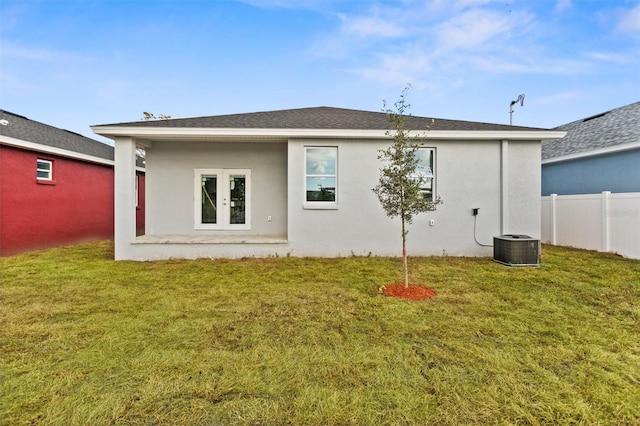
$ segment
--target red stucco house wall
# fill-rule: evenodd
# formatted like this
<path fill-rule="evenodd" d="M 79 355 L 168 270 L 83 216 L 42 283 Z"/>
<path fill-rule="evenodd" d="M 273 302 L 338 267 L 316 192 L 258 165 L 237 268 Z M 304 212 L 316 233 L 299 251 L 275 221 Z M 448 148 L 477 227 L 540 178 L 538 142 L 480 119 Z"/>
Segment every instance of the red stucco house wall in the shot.
<path fill-rule="evenodd" d="M 113 166 L 94 163 L 2 145 L 0 145 L 0 255 L 5 256 L 31 250 L 47 248 L 84 241 L 113 238 L 114 222 L 114 210 L 113 206 L 114 186 Z M 139 172 L 139 200 L 137 212 L 138 233 L 144 233 L 144 174 Z M 38 159 L 53 161 L 52 182 L 37 179 L 36 167 Z"/>
<path fill-rule="evenodd" d="M 84 161 L 2 145 L 0 145 L 0 256 L 7 256 L 27 251 L 86 241 L 113 238 L 113 166 Z M 144 233 L 144 173 L 138 172 L 138 182 L 139 206 L 136 213 L 138 233 Z M 51 181 L 37 179 L 36 166 L 38 159 L 51 161 L 53 165 Z"/>
<path fill-rule="evenodd" d="M 114 150 L 113 146 L 83 136 L 77 133 L 45 124 L 5 110 L 0 109 L 0 256 L 6 256 L 28 251 L 93 240 L 114 238 Z M 137 234 L 144 234 L 145 178 L 142 159 L 138 158 L 137 178 L 138 188 L 138 200 L 136 208 Z"/>
<path fill-rule="evenodd" d="M 8 256 L 22 252 L 99 239 L 113 238 L 114 226 L 114 149 L 111 145 L 7 111 L 0 109 L 0 256 Z M 138 203 L 136 209 L 137 234 L 144 234 L 145 219 L 144 206 L 145 177 L 143 159 L 138 157 L 137 166 Z"/>
<path fill-rule="evenodd" d="M 2 220 L 0 227 L 0 249 L 3 255 L 91 239 L 110 238 L 113 234 L 113 171 L 112 167 L 3 146 L 0 150 L 0 213 Z M 38 159 L 53 161 L 53 176 L 51 181 L 40 180 L 36 178 L 36 165 Z"/>
<path fill-rule="evenodd" d="M 137 198 L 136 219 L 136 224 L 137 234 L 140 235 L 144 234 L 145 230 L 145 186 L 146 182 L 145 179 L 145 175 L 142 171 L 137 171 L 138 191 Z"/>

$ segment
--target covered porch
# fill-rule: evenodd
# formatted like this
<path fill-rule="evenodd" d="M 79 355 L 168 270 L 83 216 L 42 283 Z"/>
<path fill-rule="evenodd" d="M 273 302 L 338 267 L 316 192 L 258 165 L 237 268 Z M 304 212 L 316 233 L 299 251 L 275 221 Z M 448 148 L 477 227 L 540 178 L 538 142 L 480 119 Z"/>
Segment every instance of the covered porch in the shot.
<path fill-rule="evenodd" d="M 287 234 L 287 143 L 234 142 L 213 140 L 153 140 L 117 136 L 115 140 L 116 154 L 115 229 L 115 259 L 148 260 L 174 257 L 189 258 L 228 258 L 281 256 L 291 252 Z M 144 148 L 146 152 L 147 174 L 146 197 L 147 203 L 145 235 L 136 235 L 132 220 L 136 211 L 135 200 L 136 189 L 132 161 L 138 148 Z M 237 189 L 238 194 L 226 190 L 225 183 Z M 207 186 L 211 181 L 215 182 L 212 187 Z"/>

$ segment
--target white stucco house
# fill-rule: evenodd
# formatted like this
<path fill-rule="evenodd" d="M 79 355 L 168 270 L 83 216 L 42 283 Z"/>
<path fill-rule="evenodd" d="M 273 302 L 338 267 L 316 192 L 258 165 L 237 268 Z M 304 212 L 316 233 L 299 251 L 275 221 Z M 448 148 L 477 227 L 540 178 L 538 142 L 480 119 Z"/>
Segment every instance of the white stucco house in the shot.
<path fill-rule="evenodd" d="M 385 113 L 323 107 L 91 126 L 95 133 L 115 141 L 115 259 L 150 260 L 171 258 L 300 256 L 401 255 L 400 222 L 386 216 L 372 190 L 378 181 L 381 165 L 377 151 L 390 145 L 392 129 Z M 430 125 L 420 155 L 426 179 L 424 190 L 426 196 L 440 196 L 444 202 L 435 212 L 419 215 L 409 227 L 408 246 L 409 255 L 455 255 L 490 256 L 492 237 L 510 233 L 525 234 L 540 238 L 541 141 L 563 137 L 566 132 L 483 123 L 409 116 L 405 126 L 423 136 Z M 135 172 L 136 146 L 146 150 L 146 233 L 136 237 Z M 480 209 L 477 217 L 472 214 L 474 208 Z"/>

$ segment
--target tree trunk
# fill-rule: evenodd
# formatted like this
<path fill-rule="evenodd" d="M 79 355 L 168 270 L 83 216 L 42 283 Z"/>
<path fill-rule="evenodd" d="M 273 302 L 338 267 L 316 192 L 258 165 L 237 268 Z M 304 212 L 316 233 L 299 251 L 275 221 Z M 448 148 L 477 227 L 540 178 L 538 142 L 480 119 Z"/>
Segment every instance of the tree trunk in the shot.
<path fill-rule="evenodd" d="M 404 288 L 408 288 L 409 283 L 408 272 L 408 265 L 406 247 L 406 239 L 405 220 L 404 213 L 401 214 L 402 232 L 402 253 L 403 257 L 404 279 Z"/>

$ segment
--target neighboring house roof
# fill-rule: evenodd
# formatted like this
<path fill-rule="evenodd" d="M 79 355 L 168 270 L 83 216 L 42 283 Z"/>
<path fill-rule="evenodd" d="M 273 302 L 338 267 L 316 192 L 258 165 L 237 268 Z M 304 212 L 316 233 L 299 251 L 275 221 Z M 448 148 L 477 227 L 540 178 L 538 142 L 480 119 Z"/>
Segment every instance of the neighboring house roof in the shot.
<path fill-rule="evenodd" d="M 36 150 L 40 147 L 34 144 L 42 145 L 46 152 L 63 155 L 70 153 L 80 154 L 80 158 L 95 158 L 104 160 L 113 165 L 114 155 L 114 147 L 70 131 L 58 128 L 32 120 L 22 116 L 0 109 L 0 143 Z"/>
<path fill-rule="evenodd" d="M 568 159 L 613 152 L 640 147 L 640 101 L 629 105 L 618 108 L 557 127 L 553 130 L 562 130 L 568 133 L 563 139 L 549 140 L 542 143 L 542 158 L 543 162 L 562 157 Z"/>
<path fill-rule="evenodd" d="M 316 107 L 295 109 L 202 117 L 130 122 L 91 126 L 96 134 L 112 138 L 123 137 L 135 137 L 138 144 L 145 146 L 145 141 L 164 140 L 176 141 L 187 140 L 210 140 L 219 139 L 240 141 L 245 140 L 285 141 L 291 138 L 388 138 L 393 128 L 386 113 L 328 107 Z M 504 139 L 534 141 L 564 137 L 564 132 L 552 131 L 545 129 L 476 122 L 408 116 L 405 122 L 405 129 L 420 133 L 427 130 L 430 138 L 454 139 L 467 138 L 476 140 L 487 139 Z"/>

